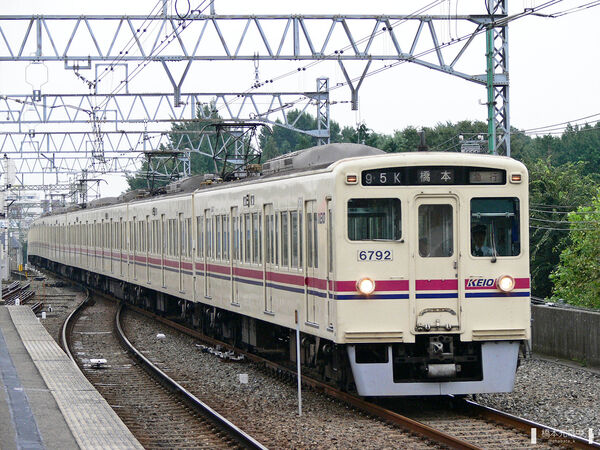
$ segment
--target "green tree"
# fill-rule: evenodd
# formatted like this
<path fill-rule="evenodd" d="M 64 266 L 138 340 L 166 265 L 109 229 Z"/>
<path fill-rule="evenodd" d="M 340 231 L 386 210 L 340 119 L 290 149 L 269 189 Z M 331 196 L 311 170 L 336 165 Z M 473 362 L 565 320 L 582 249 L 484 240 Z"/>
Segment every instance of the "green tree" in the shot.
<path fill-rule="evenodd" d="M 566 212 L 581 205 L 589 204 L 596 190 L 596 184 L 594 178 L 590 175 L 584 175 L 584 163 L 571 163 L 560 166 L 554 166 L 550 160 L 539 160 L 529 165 L 530 179 L 529 191 L 530 195 L 530 262 L 533 294 L 540 297 L 550 297 L 552 286 L 549 277 L 558 264 L 561 252 L 571 243 L 568 228 L 564 224 Z"/>
<path fill-rule="evenodd" d="M 600 227 L 598 227 L 600 206 L 600 190 L 598 190 L 591 206 L 579 207 L 576 212 L 572 212 L 567 216 L 570 223 L 570 233 L 571 241 L 569 245 L 564 248 L 560 255 L 560 263 L 550 276 L 555 285 L 552 299 L 555 301 L 564 300 L 568 303 L 591 308 L 600 308 Z"/>
<path fill-rule="evenodd" d="M 170 143 L 169 147 L 161 146 L 159 150 L 167 152 L 174 148 L 199 148 L 200 152 L 191 152 L 190 157 L 190 174 L 213 173 L 218 172 L 220 167 L 216 167 L 212 157 L 208 156 L 211 152 L 211 147 L 216 147 L 216 136 L 207 133 L 215 131 L 211 124 L 220 117 L 212 104 L 198 106 L 197 116 L 198 120 L 173 124 L 169 136 Z M 130 190 L 150 188 L 149 181 L 153 189 L 160 188 L 173 180 L 162 177 L 154 178 L 150 175 L 146 175 L 148 171 L 148 163 L 146 160 L 137 174 L 127 178 Z M 173 169 L 175 161 L 167 161 L 165 165 L 168 171 Z M 203 130 L 207 132 L 201 144 L 200 143 Z"/>

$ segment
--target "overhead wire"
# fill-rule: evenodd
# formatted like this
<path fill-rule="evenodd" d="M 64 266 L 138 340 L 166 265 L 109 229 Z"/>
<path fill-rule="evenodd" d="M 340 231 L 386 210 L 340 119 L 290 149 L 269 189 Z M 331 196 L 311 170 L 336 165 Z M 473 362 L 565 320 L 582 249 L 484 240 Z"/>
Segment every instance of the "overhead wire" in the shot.
<path fill-rule="evenodd" d="M 320 59 L 311 62 L 302 67 L 286 72 L 269 79 L 269 83 L 275 82 L 296 74 L 301 71 L 311 68 L 327 60 L 325 59 Z M 409 14 L 407 18 L 399 20 L 390 25 L 393 28 L 407 22 L 411 16 L 415 16 L 429 10 L 438 5 L 442 4 L 447 0 L 435 0 L 424 6 Z M 354 44 L 359 44 L 364 42 L 373 37 L 381 35 L 388 31 L 387 29 L 382 29 L 373 34 L 364 37 L 357 40 Z M 226 102 L 216 111 L 218 112 L 239 100 L 235 99 L 230 102 Z M 263 85 L 253 86 L 246 90 L 243 94 L 248 94 Z M 352 48 L 350 44 L 336 51 L 341 53 Z M 300 98 L 291 102 L 292 105 L 302 101 L 305 97 Z"/>
<path fill-rule="evenodd" d="M 583 11 L 584 10 L 593 8 L 600 5 L 600 0 L 596 0 L 590 2 L 555 13 L 548 15 L 548 17 L 553 18 L 557 18 L 565 16 L 571 14 Z"/>
<path fill-rule="evenodd" d="M 529 228 L 537 229 L 541 230 L 558 231 L 569 231 L 569 232 L 573 231 L 577 232 L 588 231 L 597 231 L 597 228 L 589 228 L 577 229 L 565 228 L 545 227 L 537 226 L 533 225 L 529 225 Z"/>
<path fill-rule="evenodd" d="M 178 34 L 178 28 L 186 29 L 185 20 L 182 20 L 172 31 L 164 41 L 155 49 L 140 62 L 137 67 L 133 70 L 131 75 L 127 79 L 122 81 L 106 98 L 103 102 L 104 105 L 111 96 L 117 93 L 124 88 L 124 86 L 139 74 L 145 67 L 169 45 Z M 208 0 L 204 0 L 193 10 L 198 10 L 200 14 L 206 10 L 215 0 L 210 0 L 207 6 L 202 9 L 202 5 Z"/>
<path fill-rule="evenodd" d="M 519 13 L 499 20 L 490 25 L 497 26 L 504 26 L 510 22 L 535 13 L 536 12 L 560 3 L 565 0 L 550 0 L 542 4 Z M 482 27 L 474 32 L 456 38 L 454 41 L 443 43 L 438 47 L 434 47 L 412 56 L 413 59 L 425 56 L 438 50 L 458 43 L 470 38 L 471 36 L 480 34 L 485 32 L 487 28 Z M 364 77 L 365 78 L 375 75 L 409 61 L 405 60 L 401 60 L 384 66 L 368 72 Z M 293 74 L 300 70 L 304 70 L 324 61 L 320 59 L 294 71 L 290 71 L 279 76 L 272 78 L 269 82 L 277 81 Z M 338 83 L 334 87 L 330 88 L 330 92 L 345 86 L 349 83 L 347 81 Z M 428 10 L 441 2 L 433 2 L 426 6 Z M 350 80 L 352 82 L 360 80 L 361 75 Z M 356 42 L 361 42 L 371 37 L 368 36 Z M 303 99 L 300 99 L 291 104 L 295 104 Z M 344 50 L 352 47 L 346 46 Z M 411 14 L 415 15 L 419 12 Z"/>
<path fill-rule="evenodd" d="M 125 59 L 129 51 L 136 43 L 136 36 L 132 35 L 119 53 L 119 55 L 112 59 L 108 66 L 95 80 L 96 84 L 100 82 L 116 64 Z M 145 26 L 147 21 L 151 20 L 155 13 L 156 8 L 161 6 L 162 0 L 157 0 L 157 1 L 150 12 L 139 26 L 142 33 L 146 32 Z"/>

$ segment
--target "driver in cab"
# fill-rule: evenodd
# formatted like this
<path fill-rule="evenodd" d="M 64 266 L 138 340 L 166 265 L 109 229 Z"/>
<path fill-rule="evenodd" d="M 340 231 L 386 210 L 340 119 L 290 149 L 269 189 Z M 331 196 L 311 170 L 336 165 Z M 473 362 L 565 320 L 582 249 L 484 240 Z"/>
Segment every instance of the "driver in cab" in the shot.
<path fill-rule="evenodd" d="M 486 230 L 486 226 L 482 224 L 477 224 L 472 229 L 472 236 L 471 251 L 473 256 L 492 256 L 493 253 L 491 248 L 485 244 Z"/>

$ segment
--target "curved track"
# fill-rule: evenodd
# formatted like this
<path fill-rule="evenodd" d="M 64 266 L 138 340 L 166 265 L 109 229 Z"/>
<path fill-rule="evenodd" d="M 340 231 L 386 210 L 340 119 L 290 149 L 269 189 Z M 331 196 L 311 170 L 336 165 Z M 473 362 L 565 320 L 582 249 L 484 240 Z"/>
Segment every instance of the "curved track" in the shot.
<path fill-rule="evenodd" d="M 550 447 L 569 448 L 600 448 L 599 444 L 590 444 L 585 439 L 499 411 L 479 405 L 475 402 L 448 397 L 441 399 L 394 400 L 382 402 L 378 404 L 344 392 L 304 375 L 302 383 L 346 403 L 357 409 L 381 418 L 400 427 L 448 447 L 469 449 L 484 448 L 505 448 L 509 446 L 521 448 L 546 448 Z M 290 379 L 295 378 L 294 370 L 258 356 L 234 349 L 224 342 L 215 340 L 187 327 L 136 307 L 130 307 L 135 311 L 211 345 L 219 345 L 243 354 L 248 358 L 263 365 L 279 374 L 286 373 Z M 531 436 L 532 427 L 536 432 L 537 444 L 532 443 Z M 547 435 L 552 440 L 544 439 Z"/>
<path fill-rule="evenodd" d="M 216 414 L 192 396 L 144 357 L 129 344 L 119 322 L 120 308 L 114 303 L 101 298 L 94 299 L 94 308 L 90 307 L 91 301 L 89 296 L 65 322 L 63 329 L 63 339 L 74 354 L 74 359 L 88 378 L 105 398 L 145 448 L 264 448 L 261 444 L 222 417 Z M 106 364 L 101 366 L 92 364 L 91 359 L 106 359 Z M 123 350 L 121 342 L 128 344 L 127 351 Z M 133 352 L 136 356 L 131 356 L 128 352 Z"/>

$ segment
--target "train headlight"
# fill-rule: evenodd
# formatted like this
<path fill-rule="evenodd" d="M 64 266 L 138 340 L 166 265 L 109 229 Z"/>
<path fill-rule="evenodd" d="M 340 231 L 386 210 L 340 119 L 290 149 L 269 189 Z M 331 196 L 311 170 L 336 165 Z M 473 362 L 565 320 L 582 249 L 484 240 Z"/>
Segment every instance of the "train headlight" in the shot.
<path fill-rule="evenodd" d="M 372 294 L 375 290 L 375 281 L 370 278 L 366 277 L 359 279 L 356 284 L 356 285 L 358 292 L 364 295 L 368 295 Z"/>
<path fill-rule="evenodd" d="M 497 279 L 497 283 L 496 284 L 499 290 L 503 292 L 507 293 L 511 291 L 515 288 L 515 280 L 512 276 L 508 275 L 502 275 Z"/>

